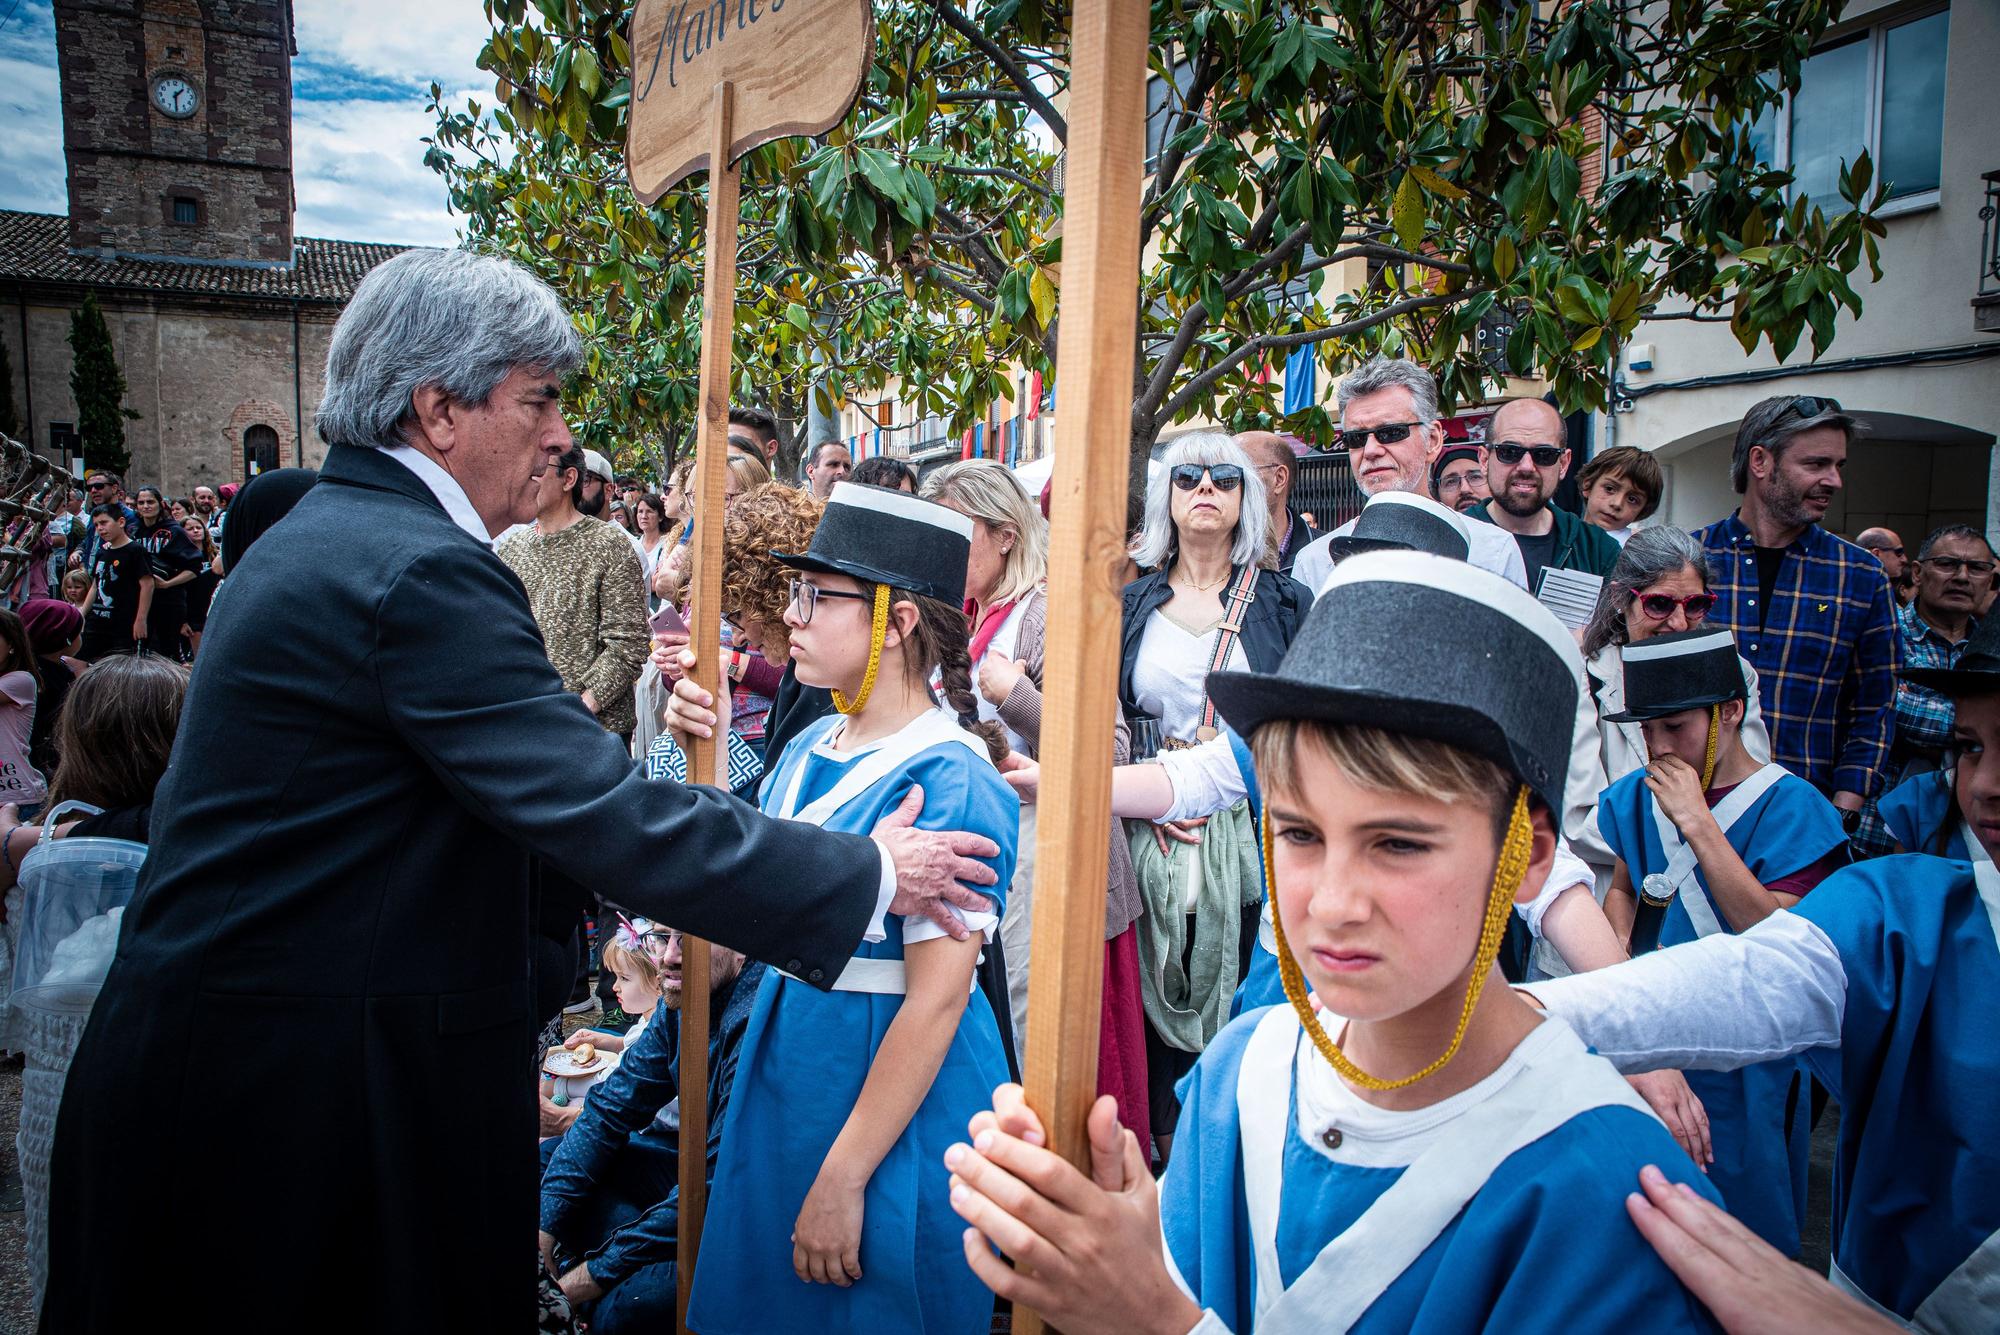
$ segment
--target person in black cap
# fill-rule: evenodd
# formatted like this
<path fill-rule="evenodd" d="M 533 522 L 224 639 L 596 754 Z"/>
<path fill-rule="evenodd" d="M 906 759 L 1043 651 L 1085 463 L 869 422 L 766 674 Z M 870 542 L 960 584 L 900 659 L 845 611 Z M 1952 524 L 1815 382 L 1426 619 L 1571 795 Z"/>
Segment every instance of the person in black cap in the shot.
<path fill-rule="evenodd" d="M 1740 932 L 1798 901 L 1849 859 L 1838 811 L 1814 787 L 1780 766 L 1751 758 L 1740 737 L 1748 692 L 1733 637 L 1727 630 L 1700 629 L 1660 635 L 1626 647 L 1623 666 L 1624 710 L 1608 721 L 1640 723 L 1651 760 L 1606 789 L 1598 809 L 1599 824 L 1618 859 L 1604 908 L 1634 954 L 1719 933 Z M 1805 1205 L 1809 1103 L 1795 1087 L 1798 1063 L 1782 1059 L 1729 1072 L 1691 1071 L 1687 1080 L 1708 1112 L 1715 1158 L 1708 1171 L 1735 1215 L 1784 1255 L 1798 1255 Z"/>
<path fill-rule="evenodd" d="M 1015 857 L 1019 806 L 993 765 L 1006 751 L 996 725 L 979 723 L 971 683 L 963 602 L 972 520 L 949 508 L 887 489 L 837 482 L 807 552 L 775 556 L 800 571 L 785 618 L 798 680 L 831 691 L 837 712 L 795 735 L 764 782 L 762 808 L 769 814 L 843 830 L 867 829 L 921 789 L 924 821 L 981 832 L 998 844 L 993 912 L 965 916 L 973 936 L 954 942 L 935 923 L 891 917 L 888 939 L 863 945 L 826 993 L 773 969 L 767 976 L 745 1036 L 689 1311 L 689 1326 L 705 1330 L 912 1330 L 985 1332 L 992 1300 L 963 1263 L 934 1163 L 1009 1070 L 992 1004 L 971 986 L 984 935 L 995 928 Z M 929 686 L 935 672 L 942 684 L 942 705 Z"/>
<path fill-rule="evenodd" d="M 1482 447 L 1472 443 L 1457 443 L 1446 446 L 1440 453 L 1433 469 L 1432 492 L 1441 503 L 1460 513 L 1466 512 L 1490 498 Z"/>
<path fill-rule="evenodd" d="M 1578 688 L 1575 644 L 1551 614 L 1502 577 L 1410 551 L 1358 555 L 1337 567 L 1277 673 L 1214 673 L 1209 688 L 1231 726 L 1249 737 L 1269 804 L 1263 853 L 1278 901 L 1278 945 L 1288 1003 L 1242 1015 L 1208 1047 L 1187 1084 L 1180 1151 L 1157 1189 L 1106 1099 L 1091 1111 L 1092 1178 L 1039 1147 L 1040 1125 L 1007 1089 L 975 1124 L 976 1146 L 953 1146 L 954 1207 L 973 1227 L 965 1254 L 994 1290 L 1068 1330 L 1448 1332 L 1558 1328 L 1711 1330 L 1709 1318 L 1632 1229 L 1622 1199 L 1644 1163 L 1660 1163 L 1706 1198 L 1712 1190 L 1632 1090 L 1565 1027 L 1543 1023 L 1502 983 L 1494 960 L 1514 897 L 1540 886 L 1552 859 Z"/>
<path fill-rule="evenodd" d="M 2000 877 L 1993 860 L 2000 847 L 2000 621 L 1983 624 L 1956 668 L 1909 670 L 1907 678 L 1956 702 L 1948 766 L 1967 859 L 1908 854 L 1868 860 L 1836 871 L 1803 900 L 1736 934 L 1718 933 L 1591 974 L 1533 985 L 1534 999 L 1572 1024 L 1592 1047 L 1629 1071 L 1674 1066 L 1720 1070 L 1797 1055 L 1843 1107 L 1834 1180 L 1833 1281 L 1897 1322 L 1930 1331 L 1991 1330 L 1994 1323 L 1994 1258 L 2000 1245 L 2000 1101 L 1994 1098 L 1993 1019 L 2000 1011 Z"/>

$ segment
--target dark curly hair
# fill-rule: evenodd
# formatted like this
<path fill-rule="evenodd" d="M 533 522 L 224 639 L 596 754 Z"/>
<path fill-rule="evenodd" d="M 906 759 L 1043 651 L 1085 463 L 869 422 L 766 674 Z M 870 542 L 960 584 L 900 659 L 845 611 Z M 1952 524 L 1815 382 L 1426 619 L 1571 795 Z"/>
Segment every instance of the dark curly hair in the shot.
<path fill-rule="evenodd" d="M 788 598 L 788 584 L 797 572 L 773 559 L 773 552 L 797 553 L 808 550 L 823 507 L 808 492 L 773 483 L 756 488 L 739 497 L 724 516 L 723 533 L 722 608 L 726 614 L 758 620 L 763 629 L 766 658 L 781 665 L 789 651 L 789 632 L 783 618 Z"/>

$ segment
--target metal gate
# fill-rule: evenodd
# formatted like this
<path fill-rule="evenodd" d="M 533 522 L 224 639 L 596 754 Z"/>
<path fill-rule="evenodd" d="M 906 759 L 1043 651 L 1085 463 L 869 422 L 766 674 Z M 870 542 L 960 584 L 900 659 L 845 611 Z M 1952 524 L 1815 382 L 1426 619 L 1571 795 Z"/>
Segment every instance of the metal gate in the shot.
<path fill-rule="evenodd" d="M 1291 500 L 1293 510 L 1312 515 L 1313 526 L 1323 534 L 1357 517 L 1365 499 L 1353 475 L 1348 451 L 1343 450 L 1303 454 L 1294 461 Z"/>

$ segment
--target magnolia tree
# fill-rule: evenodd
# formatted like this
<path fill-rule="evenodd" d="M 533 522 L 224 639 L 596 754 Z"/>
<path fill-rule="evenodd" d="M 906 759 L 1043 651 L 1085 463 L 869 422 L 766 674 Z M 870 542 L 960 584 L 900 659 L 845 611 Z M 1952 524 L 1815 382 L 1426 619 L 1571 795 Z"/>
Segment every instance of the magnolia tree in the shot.
<path fill-rule="evenodd" d="M 1646 5 L 1580 0 L 1539 19 L 1536 6 L 1485 0 L 1323 0 L 1308 9 L 1267 0 L 1161 0 L 1152 7 L 1153 97 L 1141 222 L 1144 256 L 1130 436 L 1135 473 L 1164 426 L 1199 415 L 1239 424 L 1280 422 L 1281 401 L 1266 368 L 1308 346 L 1330 372 L 1382 350 L 1430 364 L 1452 401 L 1481 397 L 1501 371 L 1545 377 L 1566 410 L 1603 405 L 1619 347 L 1645 319 L 1727 319 L 1747 351 L 1764 341 L 1783 359 L 1809 330 L 1815 353 L 1832 340 L 1837 312 L 1861 309 L 1848 275 L 1877 261 L 1879 191 L 1862 156 L 1841 177 L 1842 206 L 1829 210 L 1794 196 L 1788 176 L 1760 163 L 1752 123 L 1781 97 L 1839 0 L 1664 0 Z M 878 3 L 875 59 L 855 112 L 818 141 L 778 141 L 745 159 L 737 331 L 737 395 L 796 418 L 812 393 L 835 401 L 895 382 L 903 402 L 966 426 L 1009 391 L 1011 367 L 1051 370 L 1057 337 L 1068 12 L 1038 0 L 1007 0 L 970 11 L 944 0 Z M 624 182 L 622 152 L 630 93 L 626 6 L 593 0 L 487 0 L 495 32 L 480 61 L 496 78 L 496 105 L 440 106 L 432 155 L 473 238 L 533 264 L 569 297 L 590 352 L 574 401 L 598 443 L 663 452 L 687 436 L 694 415 L 704 177 L 642 208 Z M 1327 282 L 1335 265 L 1366 260 L 1366 283 Z M 1305 433 L 1328 429 L 1316 406 L 1281 422 Z M 1601 186 L 1587 192 L 1583 163 L 1601 163 Z"/>

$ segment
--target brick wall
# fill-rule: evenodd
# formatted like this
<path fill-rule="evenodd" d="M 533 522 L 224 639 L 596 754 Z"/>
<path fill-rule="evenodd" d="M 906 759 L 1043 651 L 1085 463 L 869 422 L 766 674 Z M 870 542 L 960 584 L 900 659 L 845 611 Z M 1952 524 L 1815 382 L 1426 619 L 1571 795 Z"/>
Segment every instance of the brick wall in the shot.
<path fill-rule="evenodd" d="M 292 258 L 290 34 L 283 0 L 57 0 L 57 28 L 70 198 L 70 242 L 75 249 L 289 264 Z M 185 119 L 165 115 L 151 104 L 151 83 L 163 73 L 184 77 L 200 94 L 197 110 Z M 194 201 L 196 222 L 175 222 L 175 199 Z"/>

